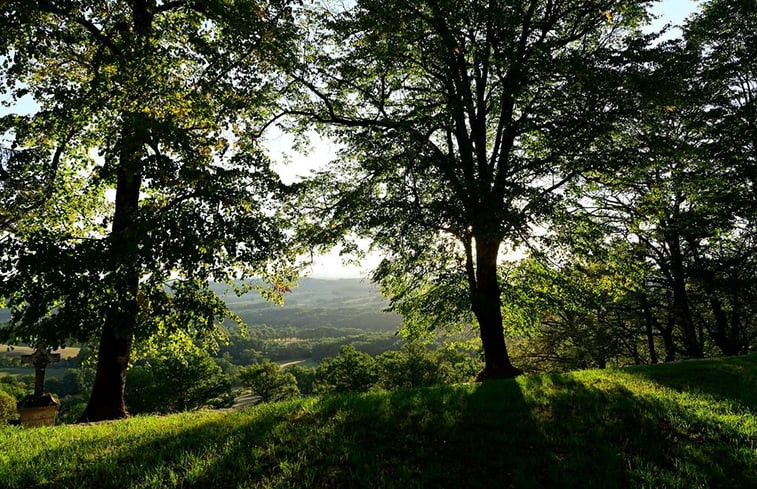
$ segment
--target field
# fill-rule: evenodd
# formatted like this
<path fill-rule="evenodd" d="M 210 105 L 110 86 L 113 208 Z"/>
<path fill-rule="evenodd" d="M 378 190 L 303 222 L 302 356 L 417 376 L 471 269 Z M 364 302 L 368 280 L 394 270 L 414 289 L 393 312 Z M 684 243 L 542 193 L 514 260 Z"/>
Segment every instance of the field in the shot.
<path fill-rule="evenodd" d="M 12 346 L 4 344 L 0 344 L 0 355 L 16 357 L 33 353 L 34 349 L 24 346 Z M 56 352 L 61 354 L 61 359 L 65 360 L 66 359 L 76 357 L 81 348 L 71 347 L 56 350 Z"/>
<path fill-rule="evenodd" d="M 306 399 L 230 412 L 205 411 L 161 417 L 139 417 L 111 423 L 32 429 L 10 427 L 0 430 L 0 479 L 7 488 L 44 487 L 152 488 L 173 487 L 351 487 L 682 488 L 757 488 L 757 354 L 748 357 L 706 360 L 618 370 L 596 370 L 557 375 L 529 376 L 514 380 L 410 390 L 372 392 L 364 395 Z"/>

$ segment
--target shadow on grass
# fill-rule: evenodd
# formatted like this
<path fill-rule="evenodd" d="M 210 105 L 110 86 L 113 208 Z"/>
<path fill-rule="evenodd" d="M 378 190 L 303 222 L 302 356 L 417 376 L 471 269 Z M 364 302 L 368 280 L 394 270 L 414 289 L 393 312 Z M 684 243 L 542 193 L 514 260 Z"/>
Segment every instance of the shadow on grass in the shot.
<path fill-rule="evenodd" d="M 536 488 L 717 487 L 737 488 L 757 487 L 756 440 L 732 425 L 714 423 L 710 417 L 675 402 L 635 393 L 616 381 L 595 385 L 567 374 L 472 385 L 373 393 L 360 396 L 345 396 L 260 407 L 168 430 L 118 435 L 113 439 L 93 438 L 82 445 L 42 451 L 34 463 L 17 467 L 16 487 L 181 487 L 185 488 L 284 487 L 323 488 L 328 487 L 405 488 L 428 487 Z"/>
<path fill-rule="evenodd" d="M 559 487 L 591 487 L 667 487 L 748 488 L 757 487 L 757 458 L 754 451 L 757 441 L 754 431 L 740 429 L 739 420 L 722 421 L 700 406 L 690 405 L 663 395 L 634 392 L 619 382 L 599 382 L 595 379 L 580 381 L 570 375 L 554 375 L 523 379 L 524 390 L 535 405 L 540 400 L 548 412 L 535 416 L 547 443 L 558 456 L 559 462 L 552 468 L 561 482 Z"/>
<path fill-rule="evenodd" d="M 209 421 L 191 424 L 187 427 L 163 431 L 145 430 L 130 435 L 126 427 L 122 433 L 113 433 L 109 436 L 94 434 L 76 438 L 64 446 L 38 451 L 29 465 L 10 469 L 15 473 L 14 479 L 4 481 L 10 487 L 89 487 L 93 488 L 180 487 L 188 481 L 197 480 L 201 482 L 200 487 L 236 487 L 237 473 L 256 459 L 250 449 L 266 444 L 278 425 L 289 420 L 281 410 L 262 411 L 253 420 L 231 419 L 221 416 Z M 229 452 L 234 452 L 236 465 L 231 473 L 226 471 L 227 467 L 213 465 L 214 461 L 225 458 Z M 214 482 L 203 483 L 206 474 L 212 474 Z M 97 430 L 97 426 L 68 429 Z M 137 423 L 141 418 L 132 418 L 131 422 Z"/>
<path fill-rule="evenodd" d="M 736 403 L 748 408 L 753 411 L 757 409 L 757 354 L 752 354 L 748 356 L 719 358 L 703 360 L 684 361 L 645 367 L 629 367 L 623 371 L 681 392 L 689 392 L 706 394 L 714 399 Z"/>

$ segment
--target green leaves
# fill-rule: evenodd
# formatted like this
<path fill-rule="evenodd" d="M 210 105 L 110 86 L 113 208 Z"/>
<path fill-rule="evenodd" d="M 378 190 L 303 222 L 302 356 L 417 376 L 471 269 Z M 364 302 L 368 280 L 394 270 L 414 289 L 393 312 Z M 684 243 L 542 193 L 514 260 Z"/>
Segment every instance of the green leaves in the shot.
<path fill-rule="evenodd" d="M 109 311 L 136 300 L 140 308 L 135 333 L 143 341 L 155 334 L 177 335 L 180 329 L 194 339 L 209 334 L 228 315 L 224 303 L 211 292 L 207 283 L 260 275 L 274 283 L 291 278 L 293 257 L 298 250 L 282 231 L 291 218 L 282 204 L 290 191 L 277 180 L 257 137 L 276 107 L 286 81 L 279 75 L 295 35 L 289 2 L 205 2 L 201 5 L 94 0 L 62 3 L 9 1 L 0 8 L 5 27 L 0 35 L 0 54 L 10 66 L 0 74 L 0 82 L 16 100 L 28 92 L 41 107 L 35 115 L 3 117 L 0 131 L 10 133 L 19 156 L 3 168 L 10 176 L 2 181 L 0 216 L 4 237 L 0 291 L 15 314 L 3 337 L 20 341 L 47 334 L 53 344 L 73 338 L 82 341 L 98 333 Z M 121 295 L 118 277 L 133 267 L 140 283 L 138 297 Z M 137 186 L 136 207 L 125 209 L 123 181 Z M 122 214 L 114 218 L 114 208 L 121 206 Z"/>

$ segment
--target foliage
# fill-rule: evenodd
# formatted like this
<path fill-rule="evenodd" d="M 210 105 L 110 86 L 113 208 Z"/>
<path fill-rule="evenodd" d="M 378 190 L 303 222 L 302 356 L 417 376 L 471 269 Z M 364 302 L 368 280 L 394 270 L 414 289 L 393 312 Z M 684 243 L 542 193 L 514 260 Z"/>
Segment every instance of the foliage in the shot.
<path fill-rule="evenodd" d="M 757 460 L 753 451 L 757 436 L 757 357 L 753 356 L 683 362 L 617 371 L 605 370 L 523 377 L 516 380 L 339 396 L 260 405 L 237 412 L 197 412 L 158 417 L 139 416 L 128 420 L 85 426 L 64 426 L 40 430 L 0 429 L 0 479 L 8 489 L 41 486 L 117 488 L 216 487 L 479 487 L 626 488 L 663 487 L 673 489 L 697 487 L 748 488 L 757 483 Z"/>
<path fill-rule="evenodd" d="M 316 217 L 310 237 L 318 243 L 333 243 L 346 231 L 368 236 L 387 256 L 372 278 L 384 285 L 395 309 L 426 325 L 466 322 L 472 311 L 480 329 L 486 364 L 482 377 L 507 377 L 520 373 L 510 362 L 503 336 L 497 263 L 500 250 L 528 240 L 532 227 L 548 219 L 565 183 L 598 165 L 597 151 L 613 133 L 615 117 L 625 110 L 625 91 L 617 85 L 629 39 L 635 37 L 647 2 L 606 0 L 586 3 L 569 0 L 520 2 L 483 0 L 394 2 L 362 0 L 341 12 L 322 12 L 323 31 L 313 44 L 299 77 L 312 94 L 292 111 L 303 116 L 306 128 L 316 121 L 345 148 L 335 166 L 325 172 L 308 202 Z"/>
<path fill-rule="evenodd" d="M 373 355 L 392 349 L 400 348 L 402 339 L 389 332 L 377 332 L 354 329 L 347 330 L 335 329 L 333 333 L 322 336 L 310 330 L 291 327 L 283 329 L 273 328 L 261 335 L 261 327 L 253 327 L 244 337 L 235 332 L 230 332 L 227 343 L 219 347 L 219 356 L 228 355 L 229 361 L 238 365 L 247 365 L 267 359 L 274 361 L 283 361 L 309 359 L 313 362 L 318 362 L 327 357 L 336 356 L 343 345 L 349 345 Z"/>
<path fill-rule="evenodd" d="M 274 363 L 269 360 L 265 360 L 261 363 L 255 364 L 245 367 L 239 368 L 238 379 L 245 387 L 250 388 L 253 394 L 260 396 L 262 402 L 274 402 L 281 401 L 295 397 L 300 393 L 295 376 L 291 373 L 280 368 L 278 364 Z"/>
<path fill-rule="evenodd" d="M 587 256 L 574 253 L 560 265 L 548 263 L 544 258 L 532 258 L 502 268 L 507 277 L 507 286 L 504 290 L 505 315 L 513 325 L 527 323 L 528 333 L 515 343 L 513 354 L 527 370 L 550 372 L 644 363 L 650 363 L 649 338 L 645 335 L 643 311 L 638 310 L 635 293 L 637 285 L 628 269 L 635 257 L 621 254 L 616 255 Z M 555 246 L 552 250 L 552 257 L 559 248 Z"/>
<path fill-rule="evenodd" d="M 314 393 L 314 387 L 316 380 L 316 368 L 309 367 L 305 367 L 298 365 L 293 365 L 285 368 L 284 370 L 294 376 L 298 390 L 304 397 Z"/>
<path fill-rule="evenodd" d="M 362 392 L 368 391 L 376 382 L 378 378 L 378 373 L 375 360 L 369 354 L 359 351 L 353 346 L 347 345 L 342 347 L 339 353 L 336 357 L 326 359 L 316 368 L 316 378 L 313 389 L 316 394 L 329 393 Z"/>
<path fill-rule="evenodd" d="M 16 407 L 17 400 L 11 395 L 0 389 L 0 426 L 6 424 L 9 420 L 18 418 Z"/>
<path fill-rule="evenodd" d="M 125 397 L 132 414 L 145 413 L 165 413 L 192 410 L 214 403 L 215 400 L 231 394 L 231 380 L 213 360 L 208 353 L 196 348 L 181 352 L 166 352 L 158 356 L 146 358 L 128 370 Z"/>
<path fill-rule="evenodd" d="M 33 393 L 34 389 L 34 377 L 30 375 L 28 376 L 4 376 L 0 377 L 0 390 L 14 397 L 18 402 L 26 396 Z"/>
<path fill-rule="evenodd" d="M 409 388 L 443 384 L 453 384 L 471 381 L 480 369 L 480 363 L 469 352 L 448 347 L 435 350 L 431 350 L 425 345 L 417 343 L 408 343 L 399 351 L 392 351 L 386 352 L 376 357 L 376 361 L 379 372 L 378 386 L 386 389 Z"/>

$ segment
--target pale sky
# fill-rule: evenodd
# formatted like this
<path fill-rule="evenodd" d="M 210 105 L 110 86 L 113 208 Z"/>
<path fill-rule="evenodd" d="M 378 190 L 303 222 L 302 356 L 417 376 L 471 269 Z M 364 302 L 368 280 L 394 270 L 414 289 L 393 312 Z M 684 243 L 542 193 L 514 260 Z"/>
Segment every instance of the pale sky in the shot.
<path fill-rule="evenodd" d="M 314 137 L 308 154 L 299 153 L 293 150 L 291 137 L 273 128 L 267 135 L 270 156 L 276 163 L 276 169 L 286 183 L 306 175 L 315 169 L 325 167 L 334 157 L 337 149 L 333 142 Z M 309 274 L 314 277 L 323 278 L 364 278 L 372 268 L 378 264 L 380 257 L 370 254 L 362 263 L 361 267 L 343 264 L 337 251 L 330 254 L 317 257 Z M 660 17 L 651 26 L 656 30 L 668 23 L 675 25 L 680 23 L 697 8 L 698 0 L 663 0 L 652 8 L 653 15 Z M 32 98 L 26 97 L 11 107 L 0 106 L 0 114 L 15 112 L 24 114 L 36 111 L 37 107 Z M 0 97 L 0 101 L 6 101 L 7 97 Z"/>

